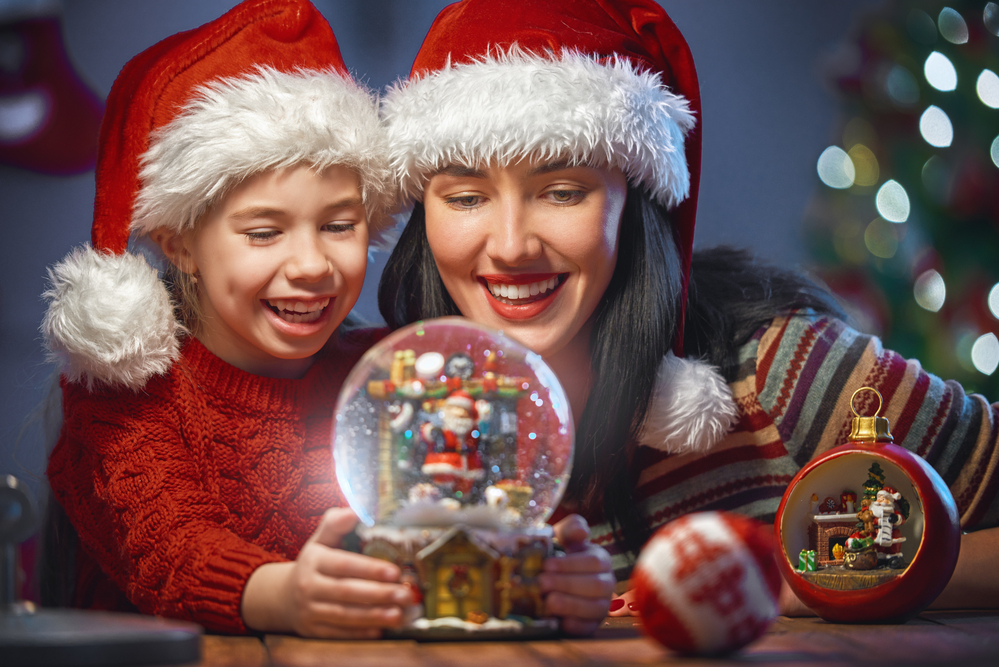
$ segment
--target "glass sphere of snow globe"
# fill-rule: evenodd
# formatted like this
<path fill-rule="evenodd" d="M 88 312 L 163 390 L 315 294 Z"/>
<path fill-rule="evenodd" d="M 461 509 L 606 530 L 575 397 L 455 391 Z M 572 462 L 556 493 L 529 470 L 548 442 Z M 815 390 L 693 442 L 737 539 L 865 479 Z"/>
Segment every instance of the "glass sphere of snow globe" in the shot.
<path fill-rule="evenodd" d="M 557 378 L 541 357 L 503 334 L 461 318 L 451 317 L 415 323 L 390 334 L 365 354 L 349 375 L 339 395 L 334 425 L 333 454 L 337 479 L 352 509 L 366 526 L 423 527 L 463 526 L 484 529 L 541 529 L 559 503 L 570 475 L 573 453 L 573 426 L 567 398 Z"/>

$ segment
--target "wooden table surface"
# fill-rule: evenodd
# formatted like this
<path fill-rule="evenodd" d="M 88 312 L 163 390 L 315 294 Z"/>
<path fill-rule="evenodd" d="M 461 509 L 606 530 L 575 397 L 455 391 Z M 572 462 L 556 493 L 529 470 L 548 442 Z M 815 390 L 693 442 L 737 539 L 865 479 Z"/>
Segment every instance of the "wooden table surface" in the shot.
<path fill-rule="evenodd" d="M 418 642 L 406 640 L 354 641 L 311 640 L 269 634 L 263 641 L 250 637 L 205 636 L 202 640 L 202 667 L 263 667 L 267 666 L 310 667 L 337 665 L 347 667 L 390 666 L 451 667 L 539 667 L 623 665 L 653 665 L 677 663 L 704 665 L 749 664 L 810 665 L 874 664 L 887 665 L 935 664 L 968 667 L 979 665 L 999 666 L 999 612 L 928 612 L 903 625 L 836 625 L 814 618 L 779 618 L 764 637 L 727 659 L 687 659 L 669 651 L 642 635 L 636 619 L 608 619 L 594 637 L 583 639 L 554 639 L 539 641 L 472 642 Z"/>

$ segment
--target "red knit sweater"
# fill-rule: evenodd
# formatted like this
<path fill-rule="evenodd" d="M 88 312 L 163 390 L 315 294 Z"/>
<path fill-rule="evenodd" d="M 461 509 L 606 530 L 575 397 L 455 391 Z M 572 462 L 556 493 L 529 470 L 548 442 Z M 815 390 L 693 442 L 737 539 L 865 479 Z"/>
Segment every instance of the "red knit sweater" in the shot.
<path fill-rule="evenodd" d="M 246 373 L 220 360 L 192 337 L 167 375 L 151 379 L 141 392 L 105 386 L 89 391 L 79 383 L 62 382 L 64 422 L 58 444 L 51 455 L 47 472 L 51 487 L 79 535 L 76 604 L 86 608 L 132 610 L 194 621 L 213 631 L 246 632 L 240 613 L 242 591 L 251 573 L 263 563 L 294 559 L 327 508 L 346 504 L 334 479 L 330 443 L 332 416 L 341 383 L 364 351 L 386 333 L 381 330 L 356 332 L 325 348 L 302 380 L 266 378 Z"/>

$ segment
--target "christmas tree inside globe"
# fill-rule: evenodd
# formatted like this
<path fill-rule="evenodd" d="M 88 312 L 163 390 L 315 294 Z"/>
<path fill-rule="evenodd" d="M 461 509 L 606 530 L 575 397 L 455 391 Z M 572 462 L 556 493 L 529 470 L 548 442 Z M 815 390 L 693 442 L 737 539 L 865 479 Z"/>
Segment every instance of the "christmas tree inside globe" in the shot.
<path fill-rule="evenodd" d="M 337 481 L 362 524 L 357 529 L 363 553 L 397 563 L 419 603 L 408 613 L 403 635 L 435 637 L 550 634 L 558 625 L 546 616 L 538 580 L 544 559 L 553 553 L 552 530 L 546 523 L 561 499 L 571 471 L 574 432 L 568 401 L 556 376 L 539 356 L 502 334 L 460 318 L 445 318 L 412 324 L 391 334 L 366 353 L 348 377 L 338 399 L 333 438 L 333 454 Z"/>

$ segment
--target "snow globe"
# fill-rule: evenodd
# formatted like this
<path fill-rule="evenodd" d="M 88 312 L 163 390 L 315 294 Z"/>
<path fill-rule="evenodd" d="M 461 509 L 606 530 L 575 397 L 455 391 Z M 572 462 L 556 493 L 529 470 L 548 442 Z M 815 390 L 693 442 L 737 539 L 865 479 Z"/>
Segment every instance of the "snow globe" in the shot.
<path fill-rule="evenodd" d="M 941 477 L 922 457 L 894 444 L 887 418 L 881 417 L 882 397 L 874 388 L 862 387 L 851 396 L 852 428 L 847 443 L 834 448 L 803 467 L 787 487 L 775 518 L 775 530 L 779 545 L 778 564 L 792 591 L 826 621 L 851 623 L 902 622 L 917 615 L 936 598 L 948 582 L 956 564 L 960 543 L 959 521 L 955 501 Z M 877 400 L 874 416 L 862 416 L 855 405 L 860 402 L 864 412 Z"/>
<path fill-rule="evenodd" d="M 333 455 L 337 481 L 360 521 L 357 529 L 362 553 L 398 564 L 418 603 L 396 635 L 447 639 L 545 635 L 557 630 L 555 619 L 546 617 L 538 580 L 544 559 L 553 554 L 553 533 L 546 521 L 559 503 L 571 471 L 574 432 L 569 405 L 562 386 L 541 357 L 501 333 L 457 317 L 419 322 L 394 332 L 366 353 L 350 373 L 339 395 L 334 426 Z"/>

